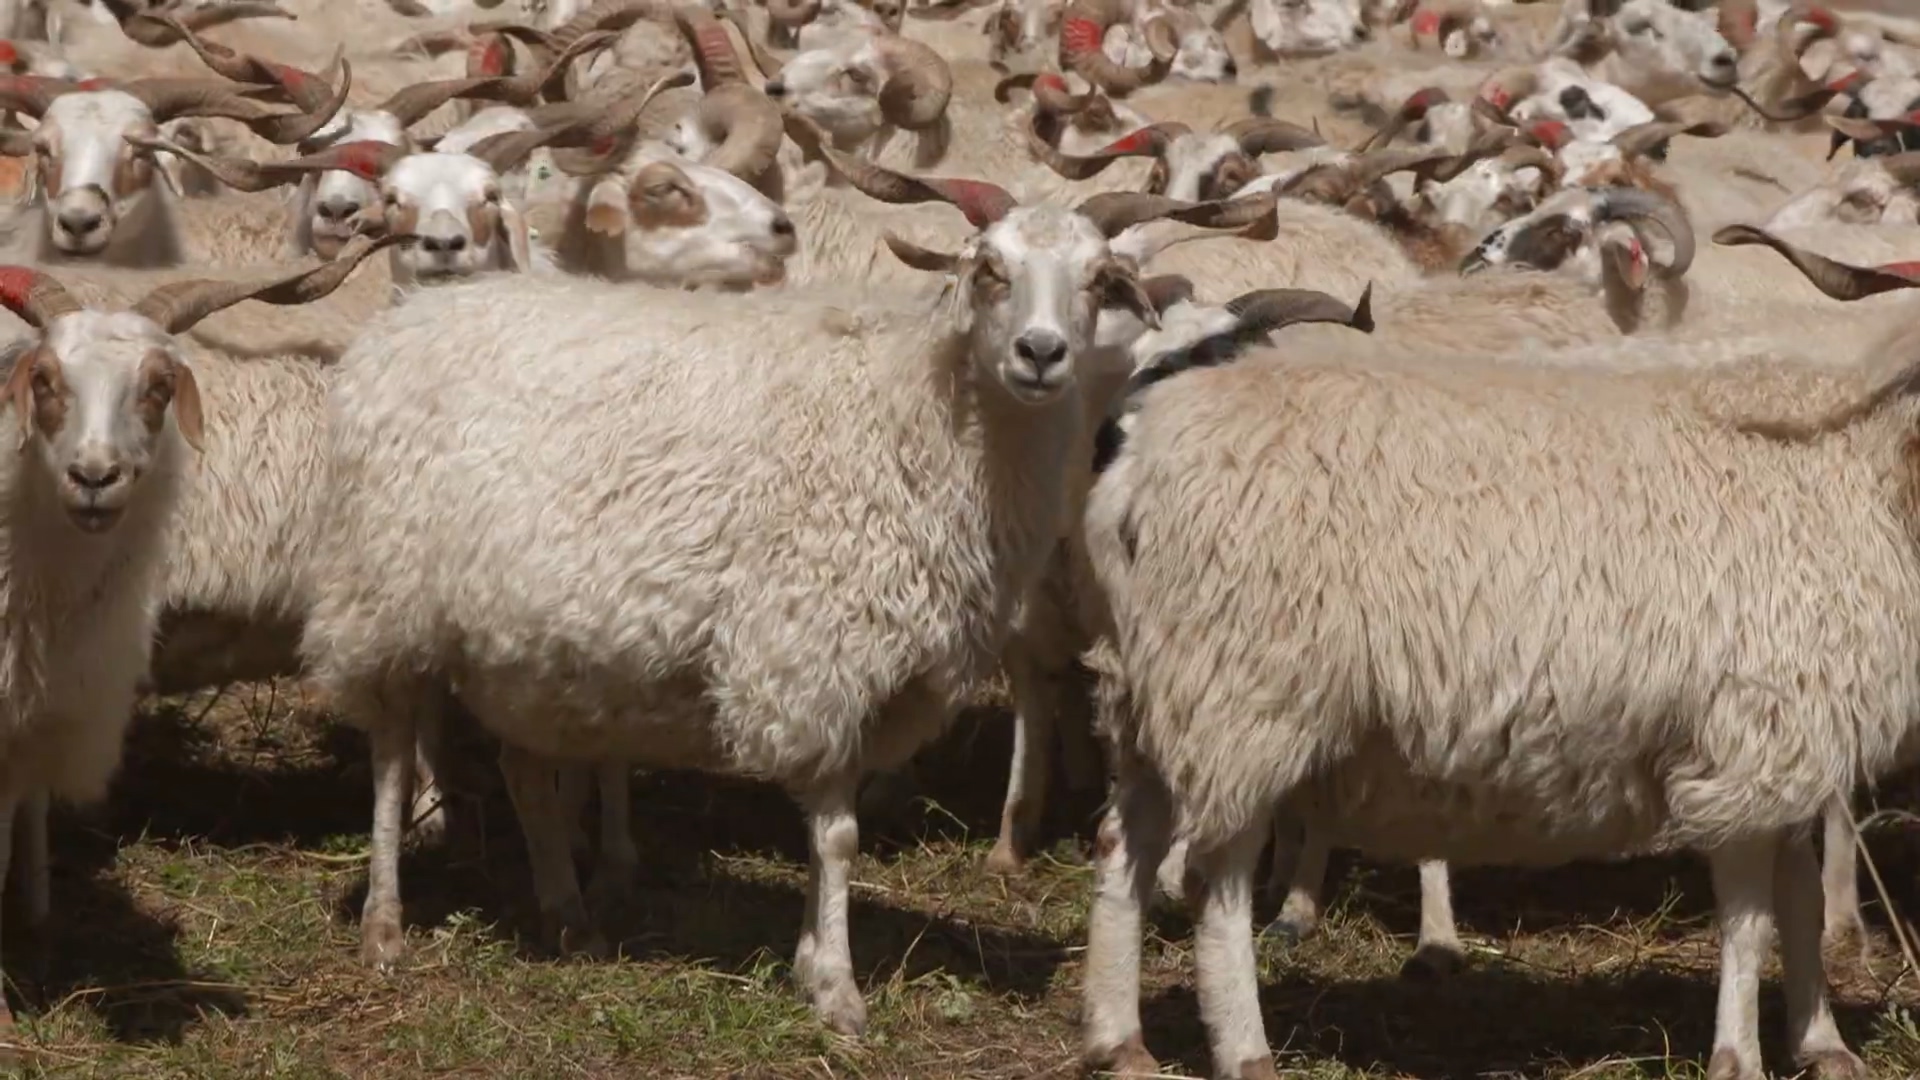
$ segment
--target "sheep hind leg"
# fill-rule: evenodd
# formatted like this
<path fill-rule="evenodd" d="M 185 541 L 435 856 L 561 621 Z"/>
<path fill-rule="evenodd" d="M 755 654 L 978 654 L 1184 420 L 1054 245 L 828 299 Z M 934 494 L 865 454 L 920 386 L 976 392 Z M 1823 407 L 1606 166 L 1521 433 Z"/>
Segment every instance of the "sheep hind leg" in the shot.
<path fill-rule="evenodd" d="M 367 896 L 362 911 L 361 962 L 388 971 L 404 956 L 406 949 L 399 878 L 399 859 L 408 814 L 407 797 L 416 750 L 414 715 L 408 695 L 390 686 L 376 696 L 369 727 L 374 795 Z"/>
<path fill-rule="evenodd" d="M 1763 1080 L 1758 1027 L 1758 1001 L 1762 969 L 1767 956 L 1772 924 L 1777 837 L 1771 835 L 1729 843 L 1708 854 L 1719 924 L 1721 960 L 1714 1045 L 1706 1080 Z"/>
<path fill-rule="evenodd" d="M 795 978 L 827 1028 L 848 1037 L 864 1033 L 867 1009 L 854 977 L 848 926 L 852 867 L 858 852 L 858 827 L 855 811 L 857 780 L 849 777 L 824 782 L 798 798 L 807 818 L 810 854 L 808 882 L 802 928 L 794 963 Z"/>
<path fill-rule="evenodd" d="M 1782 972 L 1787 1006 L 1788 1044 L 1793 1047 L 1795 1064 L 1819 1080 L 1866 1080 L 1869 1074 L 1863 1062 L 1848 1049 L 1834 1022 L 1827 991 L 1821 941 L 1823 906 L 1820 871 L 1809 837 L 1799 830 L 1789 830 L 1779 841 L 1774 869 L 1774 895 L 1782 957 Z"/>
<path fill-rule="evenodd" d="M 1144 761 L 1122 751 L 1116 763 L 1116 782 L 1111 803 L 1099 826 L 1095 844 L 1096 889 L 1088 919 L 1088 941 L 1083 980 L 1083 1060 L 1091 1069 L 1106 1069 L 1123 1076 L 1158 1076 L 1159 1066 L 1145 1045 L 1139 1007 L 1144 912 L 1155 896 L 1159 868 L 1168 860 L 1172 829 L 1170 799 L 1163 782 Z"/>
<path fill-rule="evenodd" d="M 1286 898 L 1279 914 L 1263 933 L 1281 935 L 1290 943 L 1298 943 L 1308 938 L 1317 930 L 1322 913 L 1322 903 L 1330 851 L 1325 829 L 1314 825 L 1310 820 L 1302 823 L 1302 835 Z"/>
<path fill-rule="evenodd" d="M 561 794 L 559 777 L 576 766 L 560 763 L 503 741 L 498 761 L 526 843 L 546 940 L 561 955 L 582 954 L 597 958 L 609 955 L 609 948 L 590 920 L 572 860 L 572 829 Z"/>
<path fill-rule="evenodd" d="M 0 880 L 6 880 L 14 842 L 14 828 L 18 806 L 22 800 L 16 791 L 0 791 Z M 19 1053 L 14 1018 L 5 1000 L 4 985 L 8 980 L 0 977 L 0 1068 L 17 1063 Z"/>
<path fill-rule="evenodd" d="M 1047 691 L 1050 683 L 1027 643 L 1016 640 L 1007 648 L 1005 662 L 1014 702 L 1014 739 L 999 835 L 985 865 L 989 872 L 1007 874 L 1018 872 L 1033 849 L 1047 792 L 1057 717 Z"/>
<path fill-rule="evenodd" d="M 1431 981 L 1456 975 L 1465 965 L 1465 949 L 1459 937 L 1452 907 L 1448 867 L 1442 860 L 1424 860 L 1419 863 L 1421 901 L 1419 937 L 1416 950 L 1401 968 L 1401 977 L 1421 981 Z"/>
<path fill-rule="evenodd" d="M 623 904 L 631 898 L 637 873 L 638 854 L 631 830 L 632 812 L 629 790 L 630 765 L 623 761 L 603 763 L 597 770 L 600 818 L 599 849 L 593 876 L 588 887 L 588 899 L 598 909 Z"/>
<path fill-rule="evenodd" d="M 1870 959 L 1871 943 L 1861 911 L 1858 884 L 1856 834 L 1845 797 L 1837 796 L 1828 805 L 1823 814 L 1822 882 L 1824 898 L 1824 916 L 1823 947 L 1836 963 L 1865 963 Z"/>
<path fill-rule="evenodd" d="M 16 858 L 14 865 L 15 881 L 20 890 L 24 918 L 29 928 L 38 929 L 45 925 L 50 913 L 50 858 L 48 828 L 49 794 L 43 790 L 22 798 L 13 823 Z"/>
<path fill-rule="evenodd" d="M 445 778 L 449 775 L 443 737 L 444 719 L 437 713 L 418 717 L 415 726 L 415 744 L 413 748 L 413 771 L 407 833 L 415 844 L 423 848 L 439 848 L 446 843 L 450 831 Z"/>
<path fill-rule="evenodd" d="M 1196 856 L 1195 896 L 1199 910 L 1194 946 L 1198 994 L 1203 1019 L 1209 1033 L 1216 1076 L 1245 1080 L 1273 1080 L 1277 1077 L 1260 1010 L 1257 958 L 1252 929 L 1253 883 L 1266 838 L 1264 828 L 1252 828 L 1218 848 Z"/>

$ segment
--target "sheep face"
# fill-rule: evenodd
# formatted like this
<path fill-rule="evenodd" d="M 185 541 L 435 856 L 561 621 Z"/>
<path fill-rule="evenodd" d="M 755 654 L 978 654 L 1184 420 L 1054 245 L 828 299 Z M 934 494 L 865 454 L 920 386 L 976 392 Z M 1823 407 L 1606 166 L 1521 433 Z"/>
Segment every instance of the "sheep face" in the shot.
<path fill-rule="evenodd" d="M 388 170 L 381 183 L 381 213 L 389 232 L 413 235 L 413 242 L 395 249 L 395 279 L 431 283 L 494 269 L 527 269 L 530 262 L 524 220 L 502 197 L 498 177 L 486 163 L 465 154 L 434 152 L 404 156 Z"/>
<path fill-rule="evenodd" d="M 199 445 L 201 434 L 200 399 L 191 369 L 162 329 L 137 314 L 82 311 L 53 320 L 40 340 L 26 343 L 13 355 L 7 392 L 22 433 L 22 451 L 30 449 L 73 524 L 84 533 L 102 533 L 118 523 L 161 454 L 167 416 L 172 411 L 179 432 L 191 445 Z"/>
<path fill-rule="evenodd" d="M 657 147 L 643 149 L 628 167 L 630 174 L 606 177 L 585 191 L 585 224 L 588 231 L 623 244 L 625 273 L 638 280 L 664 285 L 740 288 L 774 284 L 784 279 L 786 261 L 797 249 L 795 226 L 779 205 L 746 182 L 722 170 L 692 163 Z"/>
<path fill-rule="evenodd" d="M 381 192 L 376 183 L 348 170 L 331 170 L 303 179 L 297 190 L 292 211 L 293 245 L 298 252 L 312 251 L 329 259 L 355 234 L 360 216 L 380 204 Z M 365 110 L 343 110 L 300 149 L 303 154 L 340 142 L 375 141 L 398 146 L 409 145 L 408 137 L 396 118 L 384 112 Z"/>
<path fill-rule="evenodd" d="M 1232 83 L 1237 76 L 1237 66 L 1221 34 L 1210 28 L 1201 26 L 1188 29 L 1179 35 L 1178 49 L 1171 64 L 1170 73 L 1172 77 L 1193 82 L 1214 83 Z"/>
<path fill-rule="evenodd" d="M 131 95 L 111 90 L 68 93 L 52 100 L 32 138 L 45 205 L 48 237 L 56 251 L 69 256 L 98 256 L 111 241 L 117 222 L 149 195 L 154 169 L 148 160 L 136 154 L 126 136 L 154 138 L 159 132 L 147 107 Z"/>
<path fill-rule="evenodd" d="M 1027 55 L 1043 52 L 1058 36 L 1065 5 L 1059 0 L 1001 0 L 1000 6 L 987 22 L 985 30 L 989 37 L 989 58 L 1002 63 Z"/>
<path fill-rule="evenodd" d="M 1775 212 L 1762 227 L 1773 232 L 1795 228 L 1836 222 L 1850 224 L 1913 224 L 1920 220 L 1920 194 L 1915 191 L 1920 178 L 1896 176 L 1888 170 L 1884 159 L 1877 157 L 1843 163 L 1832 179 L 1792 198 Z"/>
<path fill-rule="evenodd" d="M 1201 201 L 1231 197 L 1260 175 L 1258 168 L 1233 136 L 1220 133 L 1182 135 L 1173 139 L 1150 173 L 1147 191 L 1186 201 Z"/>
<path fill-rule="evenodd" d="M 1586 75 L 1570 65 L 1552 62 L 1542 66 L 1542 91 L 1513 106 L 1511 116 L 1522 124 L 1542 121 L 1553 121 L 1564 124 L 1575 139 L 1603 142 L 1633 126 L 1655 120 L 1655 114 L 1644 102 L 1619 86 Z"/>
<path fill-rule="evenodd" d="M 1249 11 L 1253 34 L 1273 53 L 1280 56 L 1316 55 L 1336 52 L 1365 40 L 1369 34 L 1357 0 L 1252 0 Z"/>
<path fill-rule="evenodd" d="M 1476 234 L 1483 234 L 1517 215 L 1530 211 L 1534 206 L 1545 178 L 1541 169 L 1532 165 L 1513 167 L 1496 159 L 1483 159 L 1444 183 L 1428 179 L 1421 187 L 1420 196 L 1437 223 L 1460 226 Z"/>
<path fill-rule="evenodd" d="M 813 122 L 837 139 L 857 141 L 869 137 L 881 127 L 882 117 L 879 94 L 887 78 L 882 56 L 873 39 L 863 36 L 823 48 L 801 52 L 788 61 L 777 77 L 765 83 L 765 93 L 789 110 Z"/>
<path fill-rule="evenodd" d="M 1675 79 L 1694 79 L 1716 89 L 1726 89 L 1738 80 L 1738 54 L 1716 28 L 1714 12 L 1687 12 L 1662 0 L 1627 0 L 1611 18 L 1612 43 L 1617 65 L 1633 73 L 1637 83 L 1648 84 Z"/>
<path fill-rule="evenodd" d="M 1490 232 L 1466 259 L 1463 269 L 1470 272 L 1495 267 L 1517 267 L 1541 270 L 1557 270 L 1585 244 L 1593 229 L 1594 218 L 1591 194 L 1581 190 L 1567 190 L 1547 199 L 1531 212 L 1511 220 Z"/>
<path fill-rule="evenodd" d="M 1015 399 L 1033 406 L 1052 402 L 1075 385 L 1076 361 L 1093 343 L 1099 309 L 1108 296 L 1138 294 L 1140 285 L 1130 269 L 1114 258 L 1100 231 L 1083 216 L 1049 208 L 1017 208 L 979 234 L 961 253 L 954 270 L 968 314 L 975 362 Z"/>

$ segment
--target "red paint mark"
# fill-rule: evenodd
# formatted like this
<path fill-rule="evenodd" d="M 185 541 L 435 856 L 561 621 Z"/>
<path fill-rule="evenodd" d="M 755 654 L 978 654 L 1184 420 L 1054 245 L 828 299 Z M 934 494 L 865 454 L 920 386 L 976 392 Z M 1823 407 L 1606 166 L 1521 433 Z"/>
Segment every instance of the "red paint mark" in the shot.
<path fill-rule="evenodd" d="M 13 265 L 0 266 L 0 303 L 16 313 L 23 313 L 27 305 L 29 296 L 41 276 L 38 272 L 30 268 Z"/>
<path fill-rule="evenodd" d="M 604 157 L 613 153 L 616 148 L 617 141 L 614 135 L 604 135 L 597 138 L 590 147 L 591 152 L 596 156 Z"/>
<path fill-rule="evenodd" d="M 478 75 L 492 77 L 504 75 L 507 71 L 509 52 L 505 42 L 497 36 L 491 36 L 475 43 L 469 50 L 470 70 Z"/>
<path fill-rule="evenodd" d="M 1060 39 L 1063 52 L 1068 55 L 1075 56 L 1100 50 L 1103 39 L 1104 32 L 1097 22 L 1085 18 L 1072 18 L 1064 21 Z"/>
<path fill-rule="evenodd" d="M 1441 23 L 1441 16 L 1437 12 L 1430 10 L 1423 10 L 1415 13 L 1411 24 L 1413 33 L 1417 36 L 1432 36 L 1438 34 Z"/>
<path fill-rule="evenodd" d="M 310 81 L 310 76 L 301 70 L 282 64 L 267 62 L 266 66 L 271 75 L 285 88 L 289 91 L 296 91 Z"/>
<path fill-rule="evenodd" d="M 1642 244 L 1637 238 L 1630 238 L 1628 248 L 1630 257 L 1636 265 L 1642 265 L 1646 263 L 1647 257 Z"/>
<path fill-rule="evenodd" d="M 10 41 L 0 41 L 0 63 L 11 65 L 19 62 L 20 56 L 15 46 Z"/>
<path fill-rule="evenodd" d="M 111 79 L 104 77 L 94 77 L 81 81 L 77 87 L 82 91 L 98 91 L 111 89 L 114 83 Z"/>
<path fill-rule="evenodd" d="M 1843 77 L 1827 84 L 1826 89 L 1838 94 L 1852 94 L 1868 80 L 1864 72 L 1854 71 Z"/>
<path fill-rule="evenodd" d="M 1909 279 L 1920 279 L 1920 261 L 1901 261 L 1880 266 L 1876 269 L 1882 272 Z"/>
<path fill-rule="evenodd" d="M 1572 139 L 1570 131 L 1564 123 L 1552 120 L 1542 120 L 1530 124 L 1527 130 L 1530 136 L 1548 149 L 1558 150 Z"/>
<path fill-rule="evenodd" d="M 335 166 L 341 170 L 351 172 L 363 179 L 378 181 L 384 174 L 386 156 L 389 152 L 387 144 L 372 140 L 360 140 L 338 148 L 335 159 Z"/>
<path fill-rule="evenodd" d="M 1835 34 L 1839 33 L 1839 22 L 1835 15 L 1826 9 L 1819 7 L 1809 7 L 1802 16 L 1802 20 L 1818 27 L 1826 33 Z"/>
<path fill-rule="evenodd" d="M 984 228 L 1000 219 L 1014 205 L 1011 198 L 1004 190 L 993 184 L 968 180 L 944 180 L 942 184 L 944 192 L 976 228 Z"/>
<path fill-rule="evenodd" d="M 1110 144 L 1098 152 L 1096 156 L 1117 155 L 1127 155 L 1156 152 L 1156 133 L 1150 128 L 1142 128 Z"/>
<path fill-rule="evenodd" d="M 1062 94 L 1070 94 L 1069 88 L 1063 78 L 1056 74 L 1049 73 L 1040 76 L 1035 80 L 1034 85 L 1036 89 L 1044 86 L 1053 89 Z"/>
<path fill-rule="evenodd" d="M 1480 97 L 1502 113 L 1507 111 L 1512 101 L 1512 94 L 1502 86 L 1492 85 L 1481 90 Z"/>
<path fill-rule="evenodd" d="M 1447 102 L 1448 98 L 1444 91 L 1437 88 L 1426 88 L 1409 97 L 1403 104 L 1401 113 L 1411 119 L 1422 119 L 1431 108 Z"/>

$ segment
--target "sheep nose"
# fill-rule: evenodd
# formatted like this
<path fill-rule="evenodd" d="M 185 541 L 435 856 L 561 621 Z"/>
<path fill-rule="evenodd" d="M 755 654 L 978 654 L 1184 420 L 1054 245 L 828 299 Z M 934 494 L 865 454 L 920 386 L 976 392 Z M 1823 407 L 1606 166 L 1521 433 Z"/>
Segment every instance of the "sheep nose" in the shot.
<path fill-rule="evenodd" d="M 1230 79 L 1237 77 L 1237 64 L 1231 59 L 1226 61 L 1223 71 L 1226 77 Z"/>
<path fill-rule="evenodd" d="M 467 237 L 457 234 L 442 237 L 428 236 L 423 236 L 420 241 L 422 248 L 427 252 L 439 254 L 456 254 L 464 250 L 467 245 Z"/>
<path fill-rule="evenodd" d="M 123 472 L 116 464 L 76 464 L 68 467 L 67 474 L 70 481 L 77 487 L 85 490 L 97 492 L 109 488 L 119 481 Z"/>
<path fill-rule="evenodd" d="M 763 91 L 768 97 L 777 98 L 784 96 L 785 92 L 784 83 L 777 79 L 766 81 L 763 87 Z"/>
<path fill-rule="evenodd" d="M 773 219 L 770 226 L 772 233 L 777 237 L 790 238 L 795 235 L 795 226 L 789 217 L 782 213 L 776 215 Z"/>
<path fill-rule="evenodd" d="M 103 216 L 99 211 L 88 209 L 65 209 L 58 214 L 58 221 L 62 229 L 73 236 L 84 236 L 98 229 L 103 221 Z"/>
<path fill-rule="evenodd" d="M 348 198 L 335 196 L 323 200 L 316 206 L 320 217 L 331 222 L 340 222 L 352 217 L 359 209 L 358 202 Z"/>
<path fill-rule="evenodd" d="M 1710 66 L 1717 72 L 1733 72 L 1737 66 L 1737 55 L 1729 50 L 1716 54 L 1710 62 Z"/>
<path fill-rule="evenodd" d="M 1025 360 L 1033 367 L 1036 376 L 1042 376 L 1065 360 L 1068 347 L 1066 341 L 1059 335 L 1051 331 L 1033 330 L 1024 333 L 1017 338 L 1015 344 L 1016 355 Z"/>

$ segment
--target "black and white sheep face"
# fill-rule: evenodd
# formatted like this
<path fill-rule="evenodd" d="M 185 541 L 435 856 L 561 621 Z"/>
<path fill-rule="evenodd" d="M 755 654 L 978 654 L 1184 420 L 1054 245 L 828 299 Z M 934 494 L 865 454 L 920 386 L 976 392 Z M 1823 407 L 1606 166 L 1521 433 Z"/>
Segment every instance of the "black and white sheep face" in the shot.
<path fill-rule="evenodd" d="M 1270 51 L 1280 56 L 1316 55 L 1337 52 L 1367 39 L 1368 31 L 1358 0 L 1251 0 L 1249 14 L 1253 33 Z"/>
<path fill-rule="evenodd" d="M 1717 28 L 1715 12 L 1687 12 L 1662 0 L 1626 0 L 1610 19 L 1614 54 L 1610 61 L 1614 68 L 1632 73 L 1635 86 L 1651 86 L 1670 80 L 1696 80 L 1712 88 L 1725 89 L 1738 81 L 1738 54 Z"/>
<path fill-rule="evenodd" d="M 121 519 L 162 452 L 169 413 L 184 439 L 197 447 L 201 438 L 200 400 L 191 370 L 167 335 L 147 319 L 135 314 L 77 311 L 53 321 L 39 341 L 28 342 L 12 351 L 7 393 L 22 438 L 75 527 L 86 533 L 105 533 Z"/>
<path fill-rule="evenodd" d="M 292 215 L 294 249 L 304 252 L 309 250 L 329 259 L 357 232 L 362 216 L 380 205 L 380 189 L 375 183 L 347 170 L 332 170 L 304 178 L 296 191 Z M 343 110 L 301 147 L 304 153 L 339 143 L 374 141 L 396 146 L 408 145 L 408 137 L 396 118 L 385 112 L 368 110 Z"/>
<path fill-rule="evenodd" d="M 1169 143 L 1165 153 L 1155 165 L 1149 178 L 1147 190 L 1185 201 L 1201 201 L 1231 197 L 1260 175 L 1258 168 L 1233 136 L 1222 133 L 1192 133 L 1178 136 Z"/>
<path fill-rule="evenodd" d="M 1514 105 L 1510 115 L 1521 124 L 1550 120 L 1564 125 L 1575 139 L 1603 142 L 1632 127 L 1658 119 L 1653 110 L 1633 94 L 1615 84 L 1590 76 L 1569 61 L 1558 59 L 1540 65 L 1541 87 L 1539 92 Z"/>
<path fill-rule="evenodd" d="M 1083 216 L 1051 208 L 1016 208 L 977 237 L 960 258 L 957 270 L 964 303 L 969 307 L 975 360 L 1018 401 L 1037 406 L 1057 399 L 1076 383 L 1076 361 L 1092 346 L 1101 302 L 1117 294 L 1128 298 L 1141 292 L 1134 272 L 1114 258 L 1100 231 Z"/>
<path fill-rule="evenodd" d="M 464 153 L 431 152 L 403 157 L 384 176 L 381 187 L 382 215 L 389 232 L 413 235 L 413 241 L 394 250 L 395 281 L 437 282 L 490 270 L 531 268 L 525 222 L 515 208 L 503 199 L 498 176 L 487 164 Z"/>
<path fill-rule="evenodd" d="M 1920 220 L 1920 176 L 1897 176 L 1889 171 L 1886 158 L 1877 157 L 1841 163 L 1830 180 L 1793 197 L 1768 218 L 1763 227 L 1771 232 L 1835 223 L 1850 224 L 1914 224 Z"/>
<path fill-rule="evenodd" d="M 1483 159 L 1444 183 L 1429 179 L 1420 186 L 1420 195 L 1437 223 L 1463 227 L 1475 233 L 1483 233 L 1534 207 L 1545 185 L 1545 177 L 1541 169 L 1531 165 L 1513 166 L 1498 159 Z"/>
<path fill-rule="evenodd" d="M 728 172 L 688 161 L 658 146 L 643 147 L 622 173 L 599 180 L 584 192 L 587 230 L 623 244 L 625 275 L 661 285 L 742 288 L 776 284 L 785 278 L 786 262 L 798 249 L 794 224 L 780 206 L 751 185 Z"/>
<path fill-rule="evenodd" d="M 1583 190 L 1567 190 L 1550 197 L 1531 212 L 1511 220 L 1493 230 L 1469 253 L 1462 265 L 1463 274 L 1492 268 L 1511 267 L 1541 270 L 1556 270 L 1585 244 L 1593 228 L 1593 201 L 1591 193 Z"/>
<path fill-rule="evenodd" d="M 32 138 L 39 169 L 38 184 L 46 207 L 47 237 L 56 251 L 69 256 L 97 256 L 111 243 L 117 223 L 148 197 L 154 174 L 152 162 L 136 154 L 127 136 L 153 138 L 159 133 L 151 113 L 139 99 L 116 90 L 68 93 L 52 100 Z"/>

